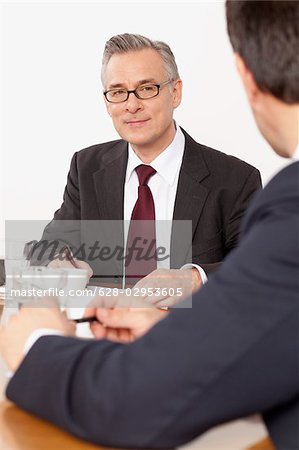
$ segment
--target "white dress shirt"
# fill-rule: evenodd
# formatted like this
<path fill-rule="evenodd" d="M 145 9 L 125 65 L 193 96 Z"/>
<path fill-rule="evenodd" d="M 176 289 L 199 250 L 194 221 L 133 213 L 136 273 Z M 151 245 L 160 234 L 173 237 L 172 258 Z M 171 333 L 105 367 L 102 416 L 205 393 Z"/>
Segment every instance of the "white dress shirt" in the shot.
<path fill-rule="evenodd" d="M 170 145 L 151 162 L 150 166 L 157 171 L 149 180 L 148 185 L 152 193 L 155 205 L 155 216 L 156 220 L 172 220 L 179 175 L 183 157 L 185 144 L 185 138 L 180 128 L 178 127 L 174 138 Z M 137 174 L 135 170 L 139 165 L 144 164 L 129 144 L 128 153 L 128 159 L 125 182 L 124 197 L 124 219 L 129 221 L 135 204 L 138 197 L 138 189 L 139 183 Z"/>
<path fill-rule="evenodd" d="M 174 207 L 179 177 L 185 146 L 185 137 L 179 126 L 176 126 L 176 133 L 174 138 L 170 145 L 151 162 L 149 165 L 157 171 L 149 180 L 148 185 L 152 194 L 155 206 L 156 232 L 156 239 L 157 247 L 162 247 L 166 249 L 166 254 L 170 255 L 171 224 L 173 219 Z M 128 146 L 128 160 L 125 180 L 124 197 L 124 214 L 125 228 L 124 233 L 126 237 L 133 209 L 138 197 L 138 192 L 139 180 L 135 169 L 140 165 L 144 164 L 134 151 L 130 143 Z M 204 284 L 207 280 L 205 271 L 201 267 L 190 262 L 181 268 L 184 269 L 196 267 L 200 274 Z M 170 269 L 170 259 L 168 258 L 162 261 L 157 261 L 157 269 L 163 268 Z"/>
<path fill-rule="evenodd" d="M 170 145 L 156 158 L 152 161 L 150 166 L 157 171 L 149 180 L 148 185 L 152 194 L 155 206 L 156 238 L 156 246 L 165 248 L 165 255 L 170 255 L 170 249 L 171 227 L 179 175 L 183 157 L 185 144 L 185 138 L 180 128 L 177 128 L 175 136 Z M 126 238 L 133 209 L 138 197 L 138 192 L 139 180 L 135 169 L 140 165 L 144 164 L 134 151 L 129 143 L 128 150 L 128 160 L 125 180 L 124 193 L 124 233 Z M 166 258 L 165 260 L 157 261 L 157 269 L 163 268 L 170 269 L 170 258 Z"/>

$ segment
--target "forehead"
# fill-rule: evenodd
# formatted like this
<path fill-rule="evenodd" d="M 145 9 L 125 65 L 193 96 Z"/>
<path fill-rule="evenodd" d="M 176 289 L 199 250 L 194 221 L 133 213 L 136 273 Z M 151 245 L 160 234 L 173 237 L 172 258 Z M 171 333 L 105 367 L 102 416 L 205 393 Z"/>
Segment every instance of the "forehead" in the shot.
<path fill-rule="evenodd" d="M 123 54 L 116 54 L 111 57 L 107 65 L 105 75 L 105 81 L 107 88 L 111 85 L 130 85 L 130 86 L 138 84 L 142 80 L 149 80 L 159 82 L 164 81 L 167 77 L 164 63 L 159 53 L 152 49 L 144 49 L 142 50 L 134 51 Z"/>

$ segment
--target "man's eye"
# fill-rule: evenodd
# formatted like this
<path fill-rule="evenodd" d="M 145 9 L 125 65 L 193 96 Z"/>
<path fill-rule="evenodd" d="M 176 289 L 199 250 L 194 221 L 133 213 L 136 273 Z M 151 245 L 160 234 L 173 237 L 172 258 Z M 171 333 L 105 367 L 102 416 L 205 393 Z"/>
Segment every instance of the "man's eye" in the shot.
<path fill-rule="evenodd" d="M 126 94 L 126 91 L 124 90 L 114 90 L 116 91 L 111 91 L 110 94 L 111 95 L 114 97 L 122 96 L 122 95 Z"/>
<path fill-rule="evenodd" d="M 155 91 L 156 87 L 153 85 L 144 85 L 146 86 L 141 86 L 137 89 L 141 92 L 151 92 Z"/>

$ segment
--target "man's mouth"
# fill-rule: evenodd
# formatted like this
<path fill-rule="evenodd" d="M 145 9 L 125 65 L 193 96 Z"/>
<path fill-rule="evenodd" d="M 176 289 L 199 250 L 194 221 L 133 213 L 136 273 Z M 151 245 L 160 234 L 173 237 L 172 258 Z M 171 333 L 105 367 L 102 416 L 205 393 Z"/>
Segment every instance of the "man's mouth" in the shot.
<path fill-rule="evenodd" d="M 125 122 L 128 126 L 133 127 L 140 127 L 144 125 L 144 124 L 150 120 L 151 119 L 135 119 L 137 120 L 133 119 L 135 120 L 130 120 Z"/>

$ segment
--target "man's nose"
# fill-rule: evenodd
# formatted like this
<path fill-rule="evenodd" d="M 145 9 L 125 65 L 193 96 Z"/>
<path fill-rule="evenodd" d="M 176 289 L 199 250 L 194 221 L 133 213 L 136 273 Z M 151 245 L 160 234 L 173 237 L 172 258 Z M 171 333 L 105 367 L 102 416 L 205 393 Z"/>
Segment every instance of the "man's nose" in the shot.
<path fill-rule="evenodd" d="M 133 93 L 129 93 L 129 96 L 126 102 L 126 107 L 127 111 L 132 112 L 130 113 L 135 113 L 139 110 L 143 108 L 143 105 L 141 100 L 137 98 L 135 94 L 132 92 Z"/>

